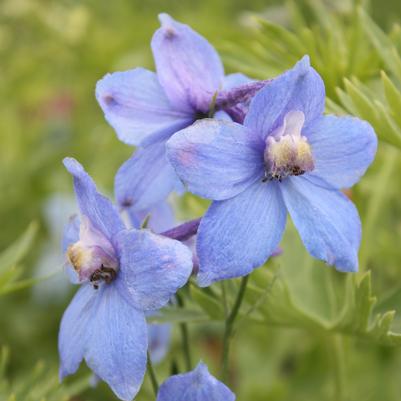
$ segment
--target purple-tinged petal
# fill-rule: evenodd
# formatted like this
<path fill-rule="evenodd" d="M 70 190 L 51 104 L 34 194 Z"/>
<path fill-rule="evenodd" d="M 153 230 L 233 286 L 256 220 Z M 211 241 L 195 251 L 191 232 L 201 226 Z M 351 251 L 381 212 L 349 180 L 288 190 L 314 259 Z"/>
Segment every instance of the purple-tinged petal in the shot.
<path fill-rule="evenodd" d="M 254 80 L 241 73 L 231 73 L 233 74 L 229 74 L 224 77 L 223 86 L 223 90 L 227 90 L 232 89 L 241 85 L 243 85 L 254 81 Z"/>
<path fill-rule="evenodd" d="M 163 201 L 158 204 L 150 209 L 144 210 L 138 212 L 134 212 L 131 208 L 127 208 L 128 213 L 133 227 L 139 229 L 143 221 L 149 216 L 149 221 L 146 227 L 157 233 L 160 233 L 169 229 L 174 226 L 175 222 L 175 218 L 173 210 L 169 203 L 167 201 Z"/>
<path fill-rule="evenodd" d="M 104 113 L 106 119 L 115 130 L 120 140 L 130 145 L 139 145 L 143 146 L 164 140 L 177 131 L 192 123 L 194 118 L 191 114 L 175 109 L 170 103 L 158 81 L 156 74 L 150 71 L 141 68 L 137 68 L 133 70 L 108 74 L 96 84 L 96 97 Z"/>
<path fill-rule="evenodd" d="M 64 228 L 62 242 L 62 251 L 64 255 L 67 251 L 68 247 L 79 240 L 80 223 L 80 219 L 78 215 L 74 214 L 75 215 L 70 216 L 69 220 L 65 227 Z"/>
<path fill-rule="evenodd" d="M 92 179 L 83 168 L 82 165 L 72 158 L 65 158 L 63 162 L 68 171 L 74 176 L 74 187 L 78 204 L 82 215 L 87 217 L 94 228 L 98 230 L 108 239 L 112 241 L 113 236 L 120 231 L 124 229 L 124 226 L 117 211 L 112 204 L 109 199 L 98 193 L 95 184 Z"/>
<path fill-rule="evenodd" d="M 230 198 L 243 191 L 258 179 L 262 178 L 264 170 L 263 161 L 263 151 L 264 145 L 258 136 L 239 124 L 209 119 L 204 119 L 174 135 L 167 143 L 167 155 L 181 180 L 188 185 L 189 191 L 206 198 L 221 200 Z"/>
<path fill-rule="evenodd" d="M 307 178 L 297 177 L 287 179 L 280 184 L 285 204 L 308 252 L 315 258 L 323 260 L 330 265 L 335 265 L 337 270 L 345 272 L 355 272 L 358 268 L 358 251 L 361 235 L 361 226 L 358 213 L 352 202 L 338 190 L 312 184 Z"/>
<path fill-rule="evenodd" d="M 160 14 L 161 27 L 154 34 L 151 45 L 156 66 L 158 79 L 167 96 L 175 107 L 183 111 L 194 111 L 207 113 L 214 94 L 223 85 L 224 73 L 221 61 L 217 53 L 207 40 L 186 25 L 176 21 L 166 14 Z"/>
<path fill-rule="evenodd" d="M 304 133 L 308 140 L 312 148 L 315 168 L 311 175 L 319 177 L 335 188 L 343 188 L 350 187 L 358 182 L 374 159 L 377 147 L 377 138 L 373 129 L 370 124 L 362 120 L 351 117 L 323 116 L 314 122 Z"/>
<path fill-rule="evenodd" d="M 318 73 L 310 66 L 309 57 L 305 56 L 291 69 L 271 81 L 255 95 L 251 102 L 248 113 L 244 121 L 244 125 L 252 129 L 264 138 L 281 125 L 284 117 L 288 112 L 296 110 L 304 113 L 306 127 L 317 118 L 321 116 L 324 110 L 325 94 L 324 84 Z"/>
<path fill-rule="evenodd" d="M 69 221 L 65 227 L 63 232 L 62 245 L 62 250 L 64 256 L 70 246 L 78 241 L 79 241 L 80 221 L 79 215 L 75 214 L 70 217 Z M 69 263 L 68 258 L 65 258 L 64 270 L 67 276 L 72 284 L 79 284 L 80 282 L 78 275 L 73 266 Z"/>
<path fill-rule="evenodd" d="M 174 170 L 166 158 L 166 152 L 165 143 L 163 142 L 139 149 L 121 166 L 116 175 L 115 180 L 115 196 L 120 207 L 132 208 L 134 212 L 151 208 L 166 198 L 171 191 L 182 186 Z"/>
<path fill-rule="evenodd" d="M 116 286 L 104 284 L 98 291 L 100 292 L 95 312 L 91 324 L 91 335 L 86 345 L 85 356 L 86 363 L 97 376 L 108 384 L 120 400 L 131 401 L 137 393 L 142 383 L 146 368 L 146 354 L 148 345 L 147 336 L 147 325 L 143 312 L 137 310 L 124 300 L 118 292 Z"/>
<path fill-rule="evenodd" d="M 58 345 L 61 362 L 60 371 L 60 378 L 62 380 L 66 376 L 76 372 L 84 356 L 87 342 L 91 335 L 92 328 L 91 323 L 93 317 L 96 313 L 95 304 L 96 306 L 98 293 L 89 283 L 81 287 L 77 292 L 66 310 L 63 316 L 60 327 Z"/>
<path fill-rule="evenodd" d="M 243 276 L 249 273 L 255 268 L 263 264 L 275 251 L 280 241 L 285 226 L 287 213 L 278 188 L 279 183 L 271 182 L 267 183 L 257 182 L 240 194 L 229 200 L 213 202 L 203 218 L 198 231 L 197 242 L 197 253 L 200 265 L 198 277 L 198 283 L 201 287 L 205 287 L 216 281 Z"/>
<path fill-rule="evenodd" d="M 158 324 L 160 323 L 148 323 L 148 340 L 149 346 L 148 350 L 152 363 L 157 364 L 163 360 L 167 353 L 170 346 L 171 337 L 172 325 L 168 323 Z M 147 317 L 154 316 L 158 314 L 157 312 L 150 312 L 146 314 Z"/>
<path fill-rule="evenodd" d="M 211 375 L 208 370 L 206 365 L 201 362 L 193 371 L 184 374 L 180 374 L 172 376 L 161 385 L 159 391 L 156 401 L 235 401 L 236 398 L 234 393 L 224 384 Z"/>
<path fill-rule="evenodd" d="M 186 246 L 177 241 L 154 234 L 147 230 L 135 230 L 124 231 L 119 234 L 117 240 L 120 257 L 119 289 L 134 306 L 141 310 L 156 310 L 166 305 L 172 296 L 187 282 L 192 271 L 192 253 Z"/>

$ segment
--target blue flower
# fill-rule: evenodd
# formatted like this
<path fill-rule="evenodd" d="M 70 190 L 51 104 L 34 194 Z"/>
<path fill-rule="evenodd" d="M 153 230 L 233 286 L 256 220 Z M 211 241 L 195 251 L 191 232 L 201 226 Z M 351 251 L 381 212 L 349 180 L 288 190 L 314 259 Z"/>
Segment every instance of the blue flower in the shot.
<path fill-rule="evenodd" d="M 233 392 L 225 385 L 210 374 L 205 364 L 199 363 L 197 367 L 192 371 L 184 374 L 179 374 L 171 377 L 164 382 L 160 387 L 156 401 L 234 401 L 236 398 Z"/>
<path fill-rule="evenodd" d="M 288 211 L 309 253 L 344 272 L 355 272 L 358 267 L 358 249 L 360 244 L 361 228 L 359 216 L 352 202 L 340 192 L 340 188 L 350 187 L 359 180 L 373 160 L 377 146 L 377 139 L 371 125 L 353 117 L 323 116 L 325 93 L 323 80 L 310 65 L 307 55 L 291 69 L 272 81 L 257 93 L 251 103 L 243 125 L 207 119 L 177 133 L 167 142 L 168 156 L 177 173 L 193 193 L 214 201 L 203 218 L 198 231 L 197 252 L 200 262 L 199 285 L 206 286 L 217 280 L 246 275 L 269 259 L 281 239 Z"/>
<path fill-rule="evenodd" d="M 192 270 L 192 256 L 190 251 L 179 242 L 152 233 L 146 230 L 126 230 L 116 210 L 109 200 L 97 192 L 95 184 L 79 163 L 73 159 L 68 158 L 63 161 L 67 169 L 74 176 L 74 186 L 81 215 L 79 240 L 68 246 L 67 256 L 76 273 L 76 278 L 82 285 L 67 308 L 62 319 L 59 335 L 59 350 L 61 361 L 60 378 L 75 373 L 83 359 L 97 376 L 107 382 L 117 396 L 123 400 L 131 400 L 139 390 L 146 367 L 146 354 L 148 346 L 148 337 L 145 312 L 158 309 L 164 306 L 175 292 L 186 283 Z"/>
<path fill-rule="evenodd" d="M 172 134 L 190 125 L 198 119 L 207 116 L 217 90 L 232 88 L 250 81 L 247 77 L 241 74 L 232 74 L 225 77 L 221 61 L 217 53 L 207 40 L 194 31 L 188 26 L 176 21 L 166 14 L 160 14 L 161 27 L 154 34 L 151 45 L 156 66 L 157 73 L 141 68 L 106 75 L 97 85 L 96 96 L 108 122 L 115 130 L 120 140 L 130 145 L 141 146 L 128 161 L 122 165 L 116 176 L 115 191 L 118 204 L 124 207 L 131 207 L 136 211 L 146 210 L 166 197 L 173 190 L 182 190 L 182 186 L 173 169 L 168 162 L 165 155 L 165 142 Z M 223 111 L 217 111 L 216 117 L 229 118 Z"/>

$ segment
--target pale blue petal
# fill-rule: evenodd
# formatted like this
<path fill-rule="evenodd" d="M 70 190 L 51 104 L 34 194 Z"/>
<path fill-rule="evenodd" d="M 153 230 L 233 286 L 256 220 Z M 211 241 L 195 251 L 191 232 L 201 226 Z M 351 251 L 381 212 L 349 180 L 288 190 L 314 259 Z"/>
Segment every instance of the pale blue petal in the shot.
<path fill-rule="evenodd" d="M 65 158 L 63 162 L 68 171 L 74 176 L 74 187 L 78 203 L 81 213 L 89 219 L 94 228 L 98 230 L 105 235 L 106 238 L 112 241 L 113 236 L 124 228 L 124 226 L 117 211 L 112 204 L 109 199 L 98 193 L 95 184 L 92 179 L 75 159 L 71 158 Z"/>
<path fill-rule="evenodd" d="M 241 73 L 232 73 L 232 74 L 225 75 L 223 85 L 223 90 L 227 90 L 232 89 L 241 85 L 243 85 L 254 81 L 254 80 Z"/>
<path fill-rule="evenodd" d="M 143 221 L 149 216 L 148 226 L 146 227 L 157 233 L 162 233 L 160 232 L 166 231 L 171 228 L 175 225 L 175 218 L 173 210 L 169 203 L 167 201 L 163 201 L 158 204 L 152 208 L 144 210 L 138 212 L 134 212 L 131 208 L 128 208 L 127 211 L 129 213 L 130 219 L 134 228 L 140 228 Z"/>
<path fill-rule="evenodd" d="M 106 119 L 115 130 L 120 140 L 131 145 L 145 145 L 160 141 L 167 138 L 175 132 L 192 123 L 194 119 L 193 115 L 178 110 L 171 105 L 158 81 L 156 74 L 150 71 L 141 68 L 137 68 L 133 70 L 108 74 L 96 84 L 96 97 L 104 113 Z"/>
<path fill-rule="evenodd" d="M 147 230 L 136 230 L 122 231 L 118 236 L 117 241 L 120 257 L 120 268 L 119 275 L 121 279 L 118 283 L 120 290 L 135 307 L 141 310 L 155 310 L 165 306 L 178 289 L 185 285 L 192 271 L 192 253 L 187 247 L 178 241 L 154 234 Z"/>
<path fill-rule="evenodd" d="M 73 244 L 79 240 L 80 223 L 80 219 L 78 215 L 76 214 L 70 217 L 68 222 L 64 228 L 62 242 L 62 252 L 65 253 L 67 252 L 69 246 Z"/>
<path fill-rule="evenodd" d="M 347 272 L 355 272 L 358 268 L 358 252 L 361 236 L 361 225 L 357 210 L 351 201 L 339 191 L 315 185 L 302 177 L 288 178 L 280 184 L 285 203 L 295 225 L 309 253 L 316 258 L 323 260 L 330 265 L 335 265 L 337 270 Z"/>
<path fill-rule="evenodd" d="M 234 401 L 236 398 L 234 393 L 224 384 L 210 374 L 205 364 L 199 363 L 197 367 L 193 371 L 183 374 L 172 376 L 161 385 L 159 391 L 156 401 Z"/>
<path fill-rule="evenodd" d="M 85 358 L 87 364 L 95 374 L 109 385 L 118 398 L 125 401 L 131 401 L 140 389 L 146 369 L 146 356 L 148 344 L 147 339 L 147 327 L 144 314 L 134 308 L 122 298 L 116 289 L 115 285 L 104 284 L 98 291 L 100 292 L 91 326 L 91 335 L 86 345 Z"/>
<path fill-rule="evenodd" d="M 254 182 L 263 176 L 264 169 L 263 158 L 263 151 L 264 145 L 260 138 L 239 124 L 211 119 L 204 119 L 177 133 L 167 142 L 167 155 L 172 165 L 183 182 L 188 185 L 188 190 L 203 197 L 218 200 L 230 198 L 242 192 Z"/>
<path fill-rule="evenodd" d="M 312 124 L 304 133 L 311 145 L 315 167 L 311 175 L 320 177 L 332 186 L 336 188 L 341 188 L 350 187 L 359 181 L 373 160 L 376 153 L 377 145 L 377 137 L 372 127 L 366 122 L 357 118 L 349 117 L 323 116 Z"/>
<path fill-rule="evenodd" d="M 60 357 L 60 380 L 66 376 L 76 372 L 84 356 L 86 344 L 91 335 L 91 321 L 96 312 L 95 306 L 97 302 L 97 292 L 90 284 L 86 284 L 79 289 L 64 313 L 61 323 L 59 333 L 58 345 Z"/>
<path fill-rule="evenodd" d="M 149 346 L 148 350 L 152 363 L 157 364 L 161 362 L 165 357 L 169 349 L 170 345 L 171 337 L 172 325 L 168 323 L 161 324 L 155 323 L 148 323 L 148 340 Z M 148 312 L 146 315 L 147 317 L 154 316 L 158 314 L 158 312 Z"/>
<path fill-rule="evenodd" d="M 218 110 L 213 116 L 214 119 L 225 121 L 232 122 L 232 119 L 228 113 L 222 110 Z"/>
<path fill-rule="evenodd" d="M 80 223 L 80 219 L 78 215 L 74 215 L 70 217 L 69 221 L 65 227 L 63 232 L 62 245 L 62 250 L 64 256 L 67 251 L 69 246 L 73 244 L 79 240 Z M 71 283 L 76 284 L 80 283 L 79 277 L 77 273 L 73 267 L 65 257 L 64 270 Z"/>
<path fill-rule="evenodd" d="M 286 222 L 286 210 L 278 188 L 279 183 L 271 182 L 267 183 L 257 182 L 242 193 L 229 200 L 213 202 L 202 220 L 198 231 L 197 244 L 197 253 L 200 264 L 198 278 L 198 284 L 202 287 L 208 286 L 215 281 L 243 276 L 249 273 L 255 268 L 263 264 L 275 251 L 280 241 Z"/>
<path fill-rule="evenodd" d="M 207 40 L 186 25 L 176 21 L 166 14 L 160 14 L 161 27 L 155 32 L 151 44 L 159 80 L 172 104 L 180 110 L 187 111 L 208 112 L 213 95 L 221 88 L 224 76 L 223 66 L 217 53 Z"/>
<path fill-rule="evenodd" d="M 312 121 L 321 116 L 324 110 L 325 94 L 324 84 L 320 76 L 310 65 L 309 58 L 305 55 L 294 67 L 270 82 L 254 96 L 251 102 L 248 113 L 244 121 L 244 125 L 252 129 L 264 138 L 270 134 L 275 129 L 283 123 L 284 116 L 290 111 L 300 111 L 304 113 L 305 117 L 305 129 Z"/>
<path fill-rule="evenodd" d="M 180 182 L 174 170 L 166 158 L 166 152 L 165 143 L 163 142 L 139 149 L 119 169 L 115 177 L 115 194 L 118 204 L 122 207 L 132 208 L 133 212 L 151 208 L 166 198 L 169 193 L 180 186 Z"/>

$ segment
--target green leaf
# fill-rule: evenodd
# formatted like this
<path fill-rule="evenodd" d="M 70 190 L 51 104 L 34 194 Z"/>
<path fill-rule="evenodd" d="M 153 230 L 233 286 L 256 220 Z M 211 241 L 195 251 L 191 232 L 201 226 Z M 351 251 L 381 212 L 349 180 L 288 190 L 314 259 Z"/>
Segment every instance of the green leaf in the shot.
<path fill-rule="evenodd" d="M 0 253 L 0 274 L 4 272 L 12 266 L 14 266 L 20 262 L 24 257 L 31 247 L 38 229 L 38 225 L 36 222 L 32 222 L 22 236 L 8 248 Z"/>

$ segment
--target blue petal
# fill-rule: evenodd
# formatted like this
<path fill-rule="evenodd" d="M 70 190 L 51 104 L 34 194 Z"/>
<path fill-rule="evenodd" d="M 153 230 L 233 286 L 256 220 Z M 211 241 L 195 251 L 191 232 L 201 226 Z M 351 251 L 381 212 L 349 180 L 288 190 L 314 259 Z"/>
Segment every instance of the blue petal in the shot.
<path fill-rule="evenodd" d="M 305 129 L 312 121 L 321 116 L 324 110 L 325 94 L 324 84 L 318 73 L 309 65 L 309 58 L 306 56 L 291 69 L 273 80 L 257 93 L 251 102 L 248 113 L 244 121 L 244 125 L 251 128 L 265 138 L 275 129 L 281 124 L 286 113 L 297 110 L 303 112 L 305 116 Z"/>
<path fill-rule="evenodd" d="M 285 179 L 281 184 L 282 194 L 288 210 L 305 246 L 311 255 L 326 262 L 330 265 L 335 265 L 338 271 L 355 272 L 358 268 L 358 251 L 361 235 L 361 225 L 357 210 L 351 201 L 338 191 L 315 185 L 302 177 Z"/>
<path fill-rule="evenodd" d="M 155 73 L 141 68 L 137 68 L 133 70 L 108 74 L 96 84 L 96 97 L 105 114 L 105 118 L 115 130 L 120 140 L 130 145 L 146 145 L 166 139 L 175 132 L 192 123 L 194 119 L 192 115 L 175 109 L 170 103 L 158 81 Z"/>
<path fill-rule="evenodd" d="M 172 325 L 167 323 L 163 324 L 153 323 L 148 323 L 148 333 L 149 353 L 152 363 L 157 364 L 163 360 L 167 353 L 170 346 L 171 334 L 172 329 Z M 157 314 L 157 312 L 146 313 L 147 316 L 152 316 Z"/>
<path fill-rule="evenodd" d="M 172 190 L 180 187 L 180 182 L 172 167 L 167 160 L 165 142 L 155 144 L 139 149 L 121 166 L 116 175 L 115 180 L 115 194 L 118 204 L 122 207 L 131 207 L 133 211 L 138 211 L 151 208 L 166 198 Z"/>
<path fill-rule="evenodd" d="M 89 219 L 93 226 L 95 228 L 105 235 L 105 237 L 112 241 L 113 236 L 124 228 L 124 226 L 117 211 L 109 200 L 98 192 L 92 178 L 86 173 L 81 164 L 72 158 L 65 158 L 63 162 L 68 171 L 74 176 L 74 187 L 78 203 L 81 213 Z"/>
<path fill-rule="evenodd" d="M 69 246 L 73 244 L 79 240 L 80 223 L 80 219 L 78 215 L 76 214 L 75 214 L 70 217 L 68 222 L 66 226 L 64 228 L 62 242 L 62 251 L 64 255 L 67 251 Z"/>
<path fill-rule="evenodd" d="M 88 365 L 98 377 L 107 383 L 118 397 L 125 401 L 129 401 L 133 399 L 139 390 L 142 383 L 146 368 L 147 338 L 147 327 L 145 318 L 143 313 L 135 309 L 120 296 L 115 285 L 109 285 L 105 284 L 99 291 L 98 301 L 91 325 L 91 336 L 86 344 L 85 359 Z"/>
<path fill-rule="evenodd" d="M 228 90 L 254 81 L 254 80 L 241 73 L 231 73 L 233 74 L 229 74 L 224 77 L 223 88 L 224 90 Z"/>
<path fill-rule="evenodd" d="M 79 289 L 66 310 L 62 319 L 59 332 L 59 352 L 61 361 L 60 372 L 60 380 L 66 376 L 75 373 L 79 366 L 84 356 L 86 344 L 91 335 L 91 324 L 92 318 L 95 314 L 95 307 L 98 293 L 93 288 L 90 284 L 86 284 Z"/>
<path fill-rule="evenodd" d="M 192 271 L 192 253 L 186 246 L 177 241 L 154 234 L 147 230 L 135 230 L 124 231 L 119 234 L 117 240 L 120 257 L 119 288 L 136 308 L 143 310 L 155 310 L 165 306 L 173 294 L 187 282 Z"/>
<path fill-rule="evenodd" d="M 239 124 L 223 121 L 218 121 L 210 119 L 204 119 L 174 135 L 167 143 L 167 155 L 181 180 L 188 185 L 189 191 L 206 198 L 221 200 L 233 197 L 243 191 L 264 174 L 263 151 L 264 145 L 259 137 Z"/>
<path fill-rule="evenodd" d="M 312 173 L 313 176 L 318 176 L 335 188 L 341 188 L 350 187 L 356 183 L 360 179 L 374 159 L 377 147 L 377 137 L 372 127 L 366 122 L 356 118 L 349 117 L 323 116 L 312 124 L 304 134 L 311 145 L 315 165 L 315 169 Z"/>
<path fill-rule="evenodd" d="M 138 212 L 134 212 L 131 208 L 128 208 L 127 211 L 129 213 L 130 219 L 134 228 L 139 228 L 147 216 L 149 216 L 149 219 L 147 227 L 156 233 L 160 233 L 167 230 L 171 228 L 175 225 L 175 219 L 172 207 L 166 202 L 168 201 L 163 201 L 158 204 L 152 208 L 144 210 Z"/>
<path fill-rule="evenodd" d="M 195 370 L 190 372 L 173 376 L 166 380 L 160 387 L 156 401 L 234 401 L 236 398 L 234 393 L 225 385 L 210 374 L 205 364 L 199 363 Z"/>
<path fill-rule="evenodd" d="M 257 182 L 242 193 L 231 199 L 212 203 L 202 220 L 198 231 L 197 244 L 197 254 L 199 258 L 200 268 L 198 276 L 198 284 L 203 287 L 207 286 L 215 281 L 247 275 L 255 268 L 263 264 L 275 251 L 280 241 L 286 222 L 286 210 L 279 191 L 277 183 L 272 182 L 268 183 Z"/>
<path fill-rule="evenodd" d="M 179 109 L 185 111 L 197 111 L 207 113 L 214 94 L 222 85 L 224 76 L 223 66 L 217 53 L 207 40 L 187 26 L 176 21 L 166 14 L 160 14 L 161 27 L 155 32 L 151 44 L 159 80 L 172 104 Z"/>

